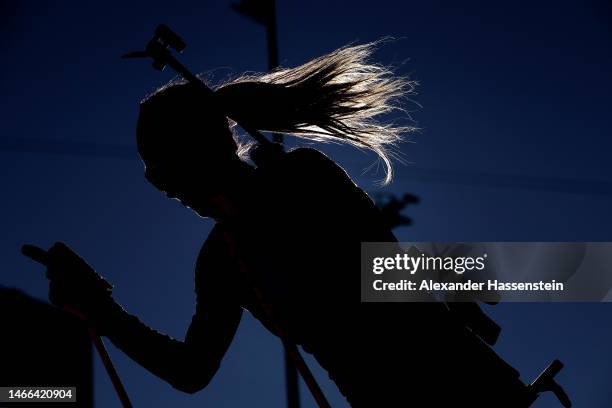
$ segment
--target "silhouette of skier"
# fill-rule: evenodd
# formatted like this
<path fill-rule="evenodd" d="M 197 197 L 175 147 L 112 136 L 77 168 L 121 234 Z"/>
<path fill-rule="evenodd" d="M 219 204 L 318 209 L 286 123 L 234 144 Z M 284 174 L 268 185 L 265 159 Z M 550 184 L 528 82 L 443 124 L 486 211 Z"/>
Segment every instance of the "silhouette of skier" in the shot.
<path fill-rule="evenodd" d="M 202 217 L 211 217 L 216 223 L 198 257 L 195 272 L 196 310 L 183 342 L 151 329 L 116 303 L 109 288 L 100 284 L 101 277 L 65 244 L 57 243 L 49 250 L 50 301 L 57 305 L 68 305 L 87 314 L 97 329 L 132 359 L 179 390 L 192 394 L 206 387 L 216 373 L 238 327 L 244 309 L 248 310 L 272 333 L 311 352 L 353 407 L 445 406 L 498 407 L 528 407 L 527 391 L 516 370 L 508 365 L 439 302 L 409 303 L 360 303 L 360 242 L 396 242 L 386 220 L 365 192 L 357 187 L 342 168 L 318 150 L 300 147 L 287 153 L 274 144 L 246 147 L 236 141 L 228 115 L 255 129 L 287 134 L 313 141 L 346 143 L 375 151 L 387 165 L 387 182 L 392 176 L 388 147 L 399 141 L 404 128 L 380 124 L 375 117 L 394 108 L 394 101 L 412 88 L 413 83 L 393 76 L 387 69 L 367 62 L 373 43 L 342 48 L 298 67 L 261 75 L 245 76 L 216 88 L 213 98 L 204 96 L 193 84 L 180 80 L 166 85 L 141 102 L 137 130 L 138 149 L 146 168 L 145 177 L 170 198 L 175 198 Z"/>

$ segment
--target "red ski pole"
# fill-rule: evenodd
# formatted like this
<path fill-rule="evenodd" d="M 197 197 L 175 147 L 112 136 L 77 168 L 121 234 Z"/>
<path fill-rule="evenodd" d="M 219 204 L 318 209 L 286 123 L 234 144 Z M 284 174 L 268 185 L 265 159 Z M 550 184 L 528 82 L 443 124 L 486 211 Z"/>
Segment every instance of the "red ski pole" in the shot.
<path fill-rule="evenodd" d="M 100 357 L 113 385 L 121 403 L 124 408 L 133 408 L 125 389 L 116 370 L 101 338 L 96 331 L 94 327 L 88 325 L 88 333 Z M 48 265 L 48 253 L 42 249 L 31 245 L 23 245 L 21 250 L 22 254 L 29 258 L 46 266 Z M 87 322 L 87 316 L 76 310 L 65 305 L 63 309 L 72 314 L 77 316 Z"/>

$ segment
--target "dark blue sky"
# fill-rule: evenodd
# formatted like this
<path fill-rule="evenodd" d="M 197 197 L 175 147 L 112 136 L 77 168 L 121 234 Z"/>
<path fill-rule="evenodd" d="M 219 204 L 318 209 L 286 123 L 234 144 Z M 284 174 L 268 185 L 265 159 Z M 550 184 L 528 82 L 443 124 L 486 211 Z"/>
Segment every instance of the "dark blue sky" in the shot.
<path fill-rule="evenodd" d="M 377 62 L 396 64 L 399 72 L 421 82 L 412 115 L 423 130 L 401 148 L 410 165 L 398 165 L 396 181 L 384 191 L 416 193 L 422 202 L 410 211 L 415 226 L 396 230 L 403 241 L 612 241 L 610 209 L 612 202 L 610 99 L 612 92 L 612 8 L 608 2 L 525 1 L 499 2 L 447 1 L 293 2 L 278 0 L 280 54 L 282 65 L 294 66 L 350 42 L 366 42 L 388 35 L 398 38 L 376 53 Z M 198 218 L 148 185 L 135 149 L 134 132 L 139 99 L 172 77 L 172 72 L 157 73 L 144 62 L 120 61 L 120 54 L 142 47 L 158 23 L 167 23 L 189 43 L 182 60 L 195 71 L 211 72 L 217 80 L 246 71 L 266 70 L 264 29 L 232 12 L 227 1 L 167 2 L 0 2 L 1 91 L 0 180 L 2 184 L 2 234 L 0 283 L 46 299 L 46 281 L 40 268 L 19 256 L 19 246 L 26 242 L 47 246 L 58 239 L 68 242 L 116 286 L 115 295 L 125 308 L 156 328 L 182 339 L 194 309 L 193 272 L 195 258 L 213 223 Z M 557 356 L 567 364 L 559 378 L 579 407 L 606 407 L 612 405 L 611 304 L 503 304 L 489 310 L 504 328 L 497 351 L 520 370 L 527 382 Z M 246 314 L 236 338 L 211 387 L 193 396 L 180 394 L 108 346 L 136 406 L 284 406 L 284 396 L 281 344 Z M 375 158 L 346 147 L 325 148 L 369 193 L 379 191 L 373 182 L 381 175 L 361 172 Z M 69 155 L 56 155 L 52 144 L 44 153 L 27 153 L 15 145 L 34 142 L 67 141 L 125 147 L 64 146 Z M 109 382 L 96 361 L 96 402 L 99 407 L 118 405 Z M 332 384 L 324 383 L 334 406 L 345 406 Z M 547 396 L 536 407 L 555 407 Z M 304 407 L 315 406 L 303 389 Z"/>

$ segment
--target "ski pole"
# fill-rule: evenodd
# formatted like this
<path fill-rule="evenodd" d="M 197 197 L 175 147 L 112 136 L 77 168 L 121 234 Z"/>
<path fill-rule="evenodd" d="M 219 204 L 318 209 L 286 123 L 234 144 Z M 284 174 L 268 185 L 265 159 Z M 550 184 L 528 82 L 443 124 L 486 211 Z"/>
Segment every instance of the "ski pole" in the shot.
<path fill-rule="evenodd" d="M 133 408 L 126 391 L 114 366 L 106 348 L 101 338 L 93 326 L 88 323 L 88 333 L 105 368 L 108 374 L 121 403 L 124 408 Z M 49 260 L 49 256 L 47 252 L 42 249 L 32 245 L 23 245 L 21 251 L 23 255 L 48 267 Z M 80 318 L 86 322 L 88 322 L 87 316 L 80 312 L 69 306 L 63 306 L 64 310 Z"/>

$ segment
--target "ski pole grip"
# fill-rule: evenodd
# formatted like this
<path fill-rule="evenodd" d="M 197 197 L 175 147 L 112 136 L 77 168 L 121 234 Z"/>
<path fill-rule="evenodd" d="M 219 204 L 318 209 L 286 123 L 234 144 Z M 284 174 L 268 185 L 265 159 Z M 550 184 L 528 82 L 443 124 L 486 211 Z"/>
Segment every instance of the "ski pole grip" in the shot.
<path fill-rule="evenodd" d="M 33 245 L 26 244 L 22 246 L 21 251 L 23 255 L 45 266 L 48 266 L 49 260 L 49 256 L 47 251 Z"/>

